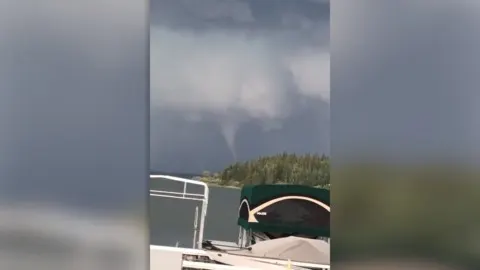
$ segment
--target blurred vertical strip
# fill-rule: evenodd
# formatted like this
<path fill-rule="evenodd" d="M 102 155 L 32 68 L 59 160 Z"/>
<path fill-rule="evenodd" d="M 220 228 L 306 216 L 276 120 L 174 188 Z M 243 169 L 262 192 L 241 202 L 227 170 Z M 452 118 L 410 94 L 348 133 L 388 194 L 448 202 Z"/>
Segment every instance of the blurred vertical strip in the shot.
<path fill-rule="evenodd" d="M 147 216 L 149 149 L 148 27 L 148 1 L 120 0 L 43 0 L 0 0 L 0 264 L 2 269 L 63 269 L 136 269 L 148 268 L 149 246 Z"/>
<path fill-rule="evenodd" d="M 331 27 L 332 193 L 332 265 L 336 269 L 480 269 L 480 213 L 477 208 L 480 202 L 479 140 L 480 126 L 478 110 L 480 97 L 480 30 L 479 26 L 480 5 L 477 1 L 357 0 L 338 0 L 331 3 Z"/>

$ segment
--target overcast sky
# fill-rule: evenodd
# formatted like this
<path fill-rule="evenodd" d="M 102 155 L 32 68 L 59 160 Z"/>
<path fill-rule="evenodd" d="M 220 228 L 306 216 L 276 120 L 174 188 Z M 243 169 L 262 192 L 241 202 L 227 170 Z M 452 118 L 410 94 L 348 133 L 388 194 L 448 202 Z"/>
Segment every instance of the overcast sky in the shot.
<path fill-rule="evenodd" d="M 441 160 L 451 162 L 480 162 L 479 92 L 480 48 L 479 22 L 480 4 L 475 1 L 424 1 L 412 0 L 396 1 L 383 1 L 336 1 L 332 6 L 331 53 L 333 57 L 331 74 L 332 94 L 331 145 L 333 158 L 337 165 L 348 157 L 351 161 L 363 155 L 362 161 L 366 161 L 365 156 L 372 156 L 377 160 L 386 161 L 429 162 Z"/>
<path fill-rule="evenodd" d="M 97 0 L 75 1 L 47 0 L 40 4 L 37 0 L 13 1 L 0 1 L 0 91 L 0 200 L 8 198 L 22 202 L 39 200 L 57 203 L 61 205 L 72 204 L 98 209 L 109 206 L 121 209 L 133 201 L 137 205 L 128 207 L 139 209 L 144 208 L 146 182 L 136 180 L 146 178 L 145 166 L 148 154 L 145 143 L 146 133 L 147 80 L 146 29 L 145 14 L 147 7 L 137 1 L 123 0 Z M 110 191 L 115 185 L 115 192 Z"/>
<path fill-rule="evenodd" d="M 275 1 L 261 0 L 152 0 L 150 6 L 151 36 L 151 169 L 172 172 L 200 172 L 204 170 L 219 170 L 236 160 L 244 160 L 285 151 L 299 153 L 329 153 L 330 127 L 330 71 L 329 32 L 330 9 L 329 0 L 289 0 Z"/>

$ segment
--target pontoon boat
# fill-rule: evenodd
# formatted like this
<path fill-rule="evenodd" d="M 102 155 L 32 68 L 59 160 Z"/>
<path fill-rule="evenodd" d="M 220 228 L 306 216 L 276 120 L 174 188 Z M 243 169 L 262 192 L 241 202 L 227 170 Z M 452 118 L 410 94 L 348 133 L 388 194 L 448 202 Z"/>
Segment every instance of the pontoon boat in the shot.
<path fill-rule="evenodd" d="M 238 219 L 237 223 L 240 228 L 237 243 L 203 239 L 203 232 L 207 213 L 209 190 L 208 186 L 203 182 L 194 180 L 165 175 L 151 175 L 152 179 L 167 181 L 174 181 L 183 183 L 183 191 L 178 192 L 159 190 L 150 190 L 150 196 L 173 198 L 188 200 L 196 200 L 202 202 L 200 214 L 197 207 L 194 223 L 194 236 L 192 248 L 185 248 L 150 245 L 151 270 L 157 270 L 170 269 L 174 270 L 191 269 L 271 270 L 290 269 L 330 269 L 330 203 L 328 190 L 298 185 L 254 185 L 242 187 L 241 194 Z M 187 193 L 187 188 L 189 184 L 203 187 L 203 193 Z"/>

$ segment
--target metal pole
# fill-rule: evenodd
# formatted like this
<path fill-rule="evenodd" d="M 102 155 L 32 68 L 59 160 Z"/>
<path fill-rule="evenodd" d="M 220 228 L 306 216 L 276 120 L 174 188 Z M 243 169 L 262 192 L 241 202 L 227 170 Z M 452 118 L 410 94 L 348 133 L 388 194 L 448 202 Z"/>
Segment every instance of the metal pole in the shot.
<path fill-rule="evenodd" d="M 193 244 L 193 248 L 195 249 L 196 240 L 197 236 L 197 232 L 198 218 L 198 205 L 195 209 L 194 223 L 194 227 Z"/>
<path fill-rule="evenodd" d="M 202 249 L 203 237 L 204 232 L 205 220 L 207 213 L 208 202 L 209 194 L 209 190 L 208 186 L 205 186 L 205 199 L 203 200 L 201 214 L 200 225 L 198 241 L 198 249 Z"/>
<path fill-rule="evenodd" d="M 240 248 L 241 247 L 242 231 L 242 227 L 239 226 L 239 231 L 237 240 L 237 244 Z"/>

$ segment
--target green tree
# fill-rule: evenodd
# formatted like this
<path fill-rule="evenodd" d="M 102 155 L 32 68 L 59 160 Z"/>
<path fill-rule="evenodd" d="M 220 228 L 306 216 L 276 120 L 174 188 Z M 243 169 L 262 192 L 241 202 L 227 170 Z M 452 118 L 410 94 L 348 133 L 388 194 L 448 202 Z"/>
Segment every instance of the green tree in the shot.
<path fill-rule="evenodd" d="M 203 177 L 209 177 L 220 178 L 220 183 L 226 185 L 232 183 L 238 183 L 239 185 L 252 184 L 299 184 L 322 187 L 329 187 L 330 179 L 330 161 L 328 155 L 308 154 L 303 155 L 291 154 L 285 152 L 277 155 L 260 157 L 254 160 L 234 163 L 218 173 L 212 174 L 208 172 L 204 172 Z"/>

